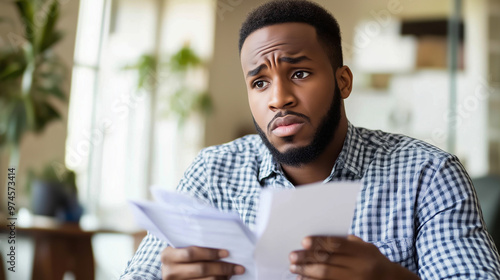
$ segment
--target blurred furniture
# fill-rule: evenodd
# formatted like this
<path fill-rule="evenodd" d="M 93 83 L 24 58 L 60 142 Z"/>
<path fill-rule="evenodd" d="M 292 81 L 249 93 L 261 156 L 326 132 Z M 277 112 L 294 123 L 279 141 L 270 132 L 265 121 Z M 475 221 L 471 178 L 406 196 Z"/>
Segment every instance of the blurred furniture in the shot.
<path fill-rule="evenodd" d="M 76 280 L 91 280 L 95 279 L 95 264 L 94 255 L 92 247 L 92 237 L 96 234 L 126 234 L 132 236 L 137 246 L 146 234 L 146 231 L 133 229 L 123 230 L 118 230 L 100 227 L 96 226 L 92 228 L 82 228 L 76 223 L 64 223 L 50 217 L 32 215 L 26 223 L 21 223 L 16 227 L 17 234 L 31 237 L 34 241 L 34 255 L 32 275 L 32 280 L 62 280 L 64 275 L 67 271 L 71 271 L 74 275 Z"/>
<path fill-rule="evenodd" d="M 140 230 L 138 231 L 130 234 L 133 238 L 133 243 L 134 253 L 136 252 L 139 247 L 140 244 L 144 238 L 147 234 L 147 231 L 145 230 Z"/>
<path fill-rule="evenodd" d="M 28 227 L 18 227 L 16 232 L 20 235 L 27 235 L 33 237 L 35 246 L 34 258 L 32 276 L 32 280 L 62 280 L 65 272 L 69 271 L 73 272 L 76 280 L 90 280 L 94 279 L 94 261 L 91 240 L 92 235 L 99 231 L 85 231 L 80 228 L 78 224 L 65 223 L 63 224 L 51 223 L 39 224 Z"/>
<path fill-rule="evenodd" d="M 95 276 L 95 266 L 92 245 L 92 236 L 96 234 L 105 233 L 131 233 L 99 228 L 87 229 L 83 229 L 76 223 L 62 223 L 53 218 L 41 216 L 32 216 L 30 223 L 23 225 L 19 225 L 16 229 L 18 234 L 28 236 L 34 239 L 34 255 L 32 277 L 33 280 L 62 280 L 64 275 L 67 271 L 71 271 L 74 275 L 76 280 L 93 280 Z"/>
<path fill-rule="evenodd" d="M 500 176 L 496 175 L 488 175 L 483 177 L 475 178 L 472 180 L 474 184 L 478 197 L 483 213 L 484 218 L 488 231 L 492 236 L 498 249 L 500 246 Z"/>
<path fill-rule="evenodd" d="M 4 261 L 1 255 L 0 256 L 0 280 L 5 280 L 6 278 L 5 273 L 6 273 L 3 262 L 4 262 Z"/>

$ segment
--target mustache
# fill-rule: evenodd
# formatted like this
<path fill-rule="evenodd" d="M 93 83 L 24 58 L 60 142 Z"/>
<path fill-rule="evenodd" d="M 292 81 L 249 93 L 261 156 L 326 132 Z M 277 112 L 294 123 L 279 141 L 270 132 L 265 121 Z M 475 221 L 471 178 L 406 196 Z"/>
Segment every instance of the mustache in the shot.
<path fill-rule="evenodd" d="M 279 111 L 272 119 L 268 124 L 267 129 L 269 131 L 272 124 L 277 118 L 284 117 L 288 115 L 294 115 L 300 117 L 304 119 L 308 122 L 310 123 L 310 119 L 309 117 L 305 115 L 300 113 L 287 110 L 285 111 Z"/>

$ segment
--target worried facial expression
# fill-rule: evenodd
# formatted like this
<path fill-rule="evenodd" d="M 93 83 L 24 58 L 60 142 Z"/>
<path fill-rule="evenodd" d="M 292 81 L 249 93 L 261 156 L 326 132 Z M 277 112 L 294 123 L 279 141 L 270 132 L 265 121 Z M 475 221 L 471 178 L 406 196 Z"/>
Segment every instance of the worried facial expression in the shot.
<path fill-rule="evenodd" d="M 246 81 L 249 103 L 256 127 L 264 142 L 278 161 L 285 164 L 296 166 L 312 161 L 322 152 L 331 141 L 340 118 L 341 100 L 333 68 L 324 48 L 319 41 L 314 27 L 304 23 L 283 23 L 262 28 L 254 32 L 247 37 L 241 51 L 241 62 Z"/>

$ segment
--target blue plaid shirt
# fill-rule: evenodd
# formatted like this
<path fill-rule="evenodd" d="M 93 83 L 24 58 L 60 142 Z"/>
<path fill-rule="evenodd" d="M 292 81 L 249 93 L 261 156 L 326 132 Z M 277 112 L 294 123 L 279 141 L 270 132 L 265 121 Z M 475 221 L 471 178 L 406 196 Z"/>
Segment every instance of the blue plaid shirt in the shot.
<path fill-rule="evenodd" d="M 500 265 L 497 251 L 491 237 L 487 233 L 475 192 L 470 179 L 465 170 L 456 157 L 421 141 L 404 136 L 354 127 L 349 123 L 347 135 L 342 150 L 325 182 L 346 180 L 350 181 L 361 180 L 363 185 L 350 232 L 368 242 L 374 243 L 385 256 L 416 273 L 423 279 L 500 279 Z M 224 211 L 237 211 L 246 225 L 254 227 L 260 191 L 264 188 L 294 188 L 261 140 L 258 135 L 249 135 L 226 144 L 207 148 L 201 151 L 179 184 L 178 190 L 203 200 Z M 152 235 L 148 233 L 120 279 L 161 279 L 160 259 L 161 251 L 168 245 Z"/>

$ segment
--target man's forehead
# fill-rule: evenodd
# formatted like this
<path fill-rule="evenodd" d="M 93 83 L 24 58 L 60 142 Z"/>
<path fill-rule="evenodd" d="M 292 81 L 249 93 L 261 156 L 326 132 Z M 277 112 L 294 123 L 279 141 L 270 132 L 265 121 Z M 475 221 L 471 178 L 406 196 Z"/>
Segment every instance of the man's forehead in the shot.
<path fill-rule="evenodd" d="M 271 53 L 277 53 L 289 56 L 308 51 L 314 51 L 318 42 L 316 38 L 316 32 L 313 26 L 303 23 L 285 23 L 281 24 L 277 24 L 258 29 L 248 36 L 242 47 L 241 56 L 241 61 L 243 65 L 249 65 L 249 66 L 257 64 L 262 58 Z"/>

